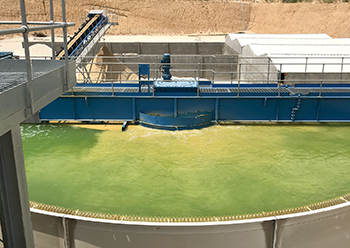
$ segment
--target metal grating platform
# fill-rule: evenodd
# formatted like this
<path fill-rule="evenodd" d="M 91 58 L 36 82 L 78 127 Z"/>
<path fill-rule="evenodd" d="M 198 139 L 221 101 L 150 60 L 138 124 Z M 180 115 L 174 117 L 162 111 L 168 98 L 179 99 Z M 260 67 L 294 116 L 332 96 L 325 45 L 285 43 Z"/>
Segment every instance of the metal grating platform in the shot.
<path fill-rule="evenodd" d="M 111 92 L 120 93 L 137 93 L 139 92 L 139 88 L 137 87 L 113 87 L 115 88 L 109 87 L 74 87 L 73 90 L 73 92 L 80 93 L 113 93 Z M 148 92 L 148 87 L 141 87 L 141 91 L 142 93 L 146 93 Z M 152 92 L 153 92 L 153 88 L 154 87 L 150 86 L 149 91 Z"/>
<path fill-rule="evenodd" d="M 249 88 L 232 88 L 226 87 L 228 88 L 222 87 L 224 88 L 202 88 L 201 87 L 200 92 L 205 93 L 237 93 L 238 91 L 241 93 L 279 93 L 277 92 L 285 93 L 289 93 L 290 91 L 285 88 L 274 88 L 276 87 L 270 88 L 265 87 L 257 88 L 259 87 Z"/>
<path fill-rule="evenodd" d="M 63 76 L 65 63 L 64 61 L 46 61 L 32 60 L 33 70 L 33 76 L 28 88 L 26 66 L 25 60 L 0 60 L 0 116 L 0 135 L 1 135 L 12 129 L 13 125 L 17 125 L 29 117 L 28 108 L 32 108 L 32 113 L 35 113 L 59 96 L 64 93 L 63 86 L 65 79 Z M 67 78 L 68 88 L 72 88 L 76 84 L 75 69 L 75 62 L 70 62 L 67 69 L 69 73 Z M 29 93 L 32 94 L 33 102 L 29 102 Z M 32 93 L 27 92 L 29 87 L 31 92 Z"/>
<path fill-rule="evenodd" d="M 27 82 L 27 76 L 26 72 L 0 72 L 0 76 L 1 80 L 0 85 L 0 94 L 17 86 Z M 34 79 L 43 75 L 44 75 L 44 72 L 35 72 L 34 71 L 33 76 Z"/>
<path fill-rule="evenodd" d="M 296 88 L 292 87 L 248 87 L 242 87 L 238 88 L 226 87 L 215 88 L 209 87 L 200 87 L 200 93 L 220 93 L 237 94 L 238 92 L 242 93 L 261 94 L 271 94 L 286 93 L 291 95 L 300 94 L 307 95 L 311 93 L 350 93 L 350 87 L 326 87 L 322 88 L 316 87 L 300 87 Z M 73 92 L 80 93 L 113 93 L 111 92 L 120 93 L 138 93 L 140 88 L 136 87 L 94 87 L 78 87 L 73 87 Z M 148 87 L 141 87 L 141 93 L 153 92 L 153 88 L 151 85 L 148 92 Z"/>
<path fill-rule="evenodd" d="M 7 91 L 8 90 L 12 89 L 12 88 L 16 87 L 16 86 L 21 84 L 21 82 L 18 82 L 14 81 L 16 82 L 6 83 L 0 82 L 0 94 Z M 0 73 L 0 77 L 2 76 Z"/>

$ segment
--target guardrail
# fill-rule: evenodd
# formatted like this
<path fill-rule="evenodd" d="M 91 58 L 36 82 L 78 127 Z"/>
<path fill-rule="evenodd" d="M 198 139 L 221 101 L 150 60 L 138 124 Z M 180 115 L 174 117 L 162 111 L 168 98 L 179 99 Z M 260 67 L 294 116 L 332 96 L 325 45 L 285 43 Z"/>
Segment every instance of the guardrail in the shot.
<path fill-rule="evenodd" d="M 23 33 L 23 46 L 25 53 L 26 67 L 27 75 L 27 79 L 28 105 L 28 115 L 34 114 L 33 111 L 33 96 L 31 83 L 33 78 L 33 72 L 31 60 L 30 56 L 28 34 L 30 32 L 46 30 L 51 30 L 51 38 L 52 48 L 54 48 L 55 38 L 54 29 L 61 28 L 63 29 L 64 46 L 64 50 L 67 51 L 67 27 L 76 25 L 73 23 L 67 23 L 66 19 L 65 0 L 61 0 L 62 12 L 62 22 L 55 22 L 54 18 L 53 5 L 53 0 L 50 0 L 50 22 L 28 22 L 26 16 L 25 0 L 20 0 L 20 4 L 21 14 L 22 19 L 21 22 L 17 21 L 1 21 L 0 25 L 21 25 L 20 28 L 0 30 L 0 35 L 6 35 L 10 34 Z M 68 59 L 66 57 L 64 71 L 65 69 L 65 77 L 68 78 L 67 73 L 68 63 Z M 52 59 L 56 58 L 55 57 L 55 53 L 53 49 L 52 50 Z M 62 87 L 67 90 L 68 88 L 67 83 Z M 29 25 L 39 25 L 34 27 L 29 27 Z"/>
<path fill-rule="evenodd" d="M 350 83 L 350 57 L 337 58 L 331 57 L 310 57 L 290 58 L 284 57 L 268 58 L 244 57 L 227 55 L 217 56 L 196 56 L 188 55 L 186 56 L 172 55 L 171 72 L 174 78 L 191 78 L 200 81 L 212 81 L 212 83 L 274 83 L 293 85 L 297 83 L 315 83 L 319 84 L 328 83 Z M 138 77 L 139 73 L 138 68 L 138 64 L 149 64 L 150 69 L 149 73 L 151 81 L 162 77 L 161 64 L 161 55 L 140 55 L 136 56 L 130 55 L 116 55 L 118 56 L 89 57 L 90 62 L 84 63 L 78 69 L 80 76 L 77 83 L 92 83 L 103 82 L 107 83 L 138 82 Z M 131 75 L 135 75 L 133 79 L 129 79 Z"/>
<path fill-rule="evenodd" d="M 271 87 L 278 87 L 278 96 L 281 96 L 281 87 L 298 85 L 299 87 L 304 84 L 307 87 L 318 88 L 319 96 L 322 96 L 323 86 L 331 84 L 350 84 L 350 57 L 334 58 L 336 57 L 300 57 L 296 58 L 282 57 L 263 58 L 259 57 L 246 57 L 227 55 L 216 56 L 212 55 L 201 56 L 195 55 L 172 55 L 171 71 L 174 80 L 181 78 L 194 79 L 198 81 L 197 97 L 202 92 L 205 85 L 211 85 L 223 88 L 237 85 L 237 96 L 240 97 L 241 85 L 250 84 L 256 84 L 256 88 L 261 84 L 271 84 Z M 149 91 L 154 92 L 154 80 L 162 79 L 162 65 L 160 62 L 162 55 L 118 55 L 114 56 L 104 56 L 88 57 L 86 62 L 77 67 L 77 77 L 78 83 L 109 83 L 112 87 L 112 95 L 114 95 L 114 86 L 118 87 L 128 84 L 147 84 Z M 140 64 L 149 64 L 149 70 L 146 77 L 140 76 L 139 67 Z"/>

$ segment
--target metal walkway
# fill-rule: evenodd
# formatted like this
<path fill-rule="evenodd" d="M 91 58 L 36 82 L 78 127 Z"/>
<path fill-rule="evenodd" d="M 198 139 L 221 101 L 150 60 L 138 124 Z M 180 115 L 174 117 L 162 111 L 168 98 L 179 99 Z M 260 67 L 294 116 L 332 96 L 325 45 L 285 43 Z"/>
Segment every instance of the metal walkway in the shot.
<path fill-rule="evenodd" d="M 217 88 L 213 87 L 200 87 L 200 93 L 227 93 L 231 94 L 244 93 L 249 93 L 256 94 L 254 93 L 267 94 L 272 93 L 276 94 L 281 93 L 286 93 L 291 95 L 295 95 L 299 94 L 303 95 L 307 95 L 311 93 L 350 93 L 350 87 L 321 87 L 323 88 L 315 87 L 256 87 L 252 88 L 242 87 L 238 88 L 228 87 L 223 87 Z M 133 87 L 124 87 L 119 85 L 112 87 L 86 87 L 78 86 L 74 87 L 72 91 L 75 93 L 113 93 L 111 92 L 120 93 L 138 93 L 139 89 L 137 84 Z M 141 87 L 141 92 L 144 93 L 148 92 L 148 87 Z M 153 86 L 149 86 L 149 92 L 153 93 Z"/>

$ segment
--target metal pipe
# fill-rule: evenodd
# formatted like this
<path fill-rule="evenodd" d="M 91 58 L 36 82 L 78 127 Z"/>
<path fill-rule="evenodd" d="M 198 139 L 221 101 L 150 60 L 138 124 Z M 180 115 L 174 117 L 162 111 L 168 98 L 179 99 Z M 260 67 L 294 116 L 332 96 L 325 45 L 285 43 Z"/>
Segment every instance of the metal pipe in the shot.
<path fill-rule="evenodd" d="M 214 54 L 213 59 L 213 81 L 212 79 L 214 85 L 215 80 L 215 76 L 216 70 L 215 72 L 216 66 L 216 57 Z"/>
<path fill-rule="evenodd" d="M 308 79 L 307 78 L 307 69 L 308 61 L 308 57 L 306 57 L 305 66 L 305 76 L 304 80 Z"/>
<path fill-rule="evenodd" d="M 241 74 L 241 62 L 239 62 L 239 70 L 238 81 L 237 96 L 238 98 L 240 93 L 240 88 Z"/>
<path fill-rule="evenodd" d="M 10 29 L 0 30 L 0 35 L 4 35 L 13 34 L 22 33 L 26 32 L 27 29 L 23 27 L 20 28 L 12 29 Z"/>
<path fill-rule="evenodd" d="M 62 24 L 66 24 L 62 22 L 42 22 L 30 21 L 26 23 L 28 24 L 26 25 L 45 25 Z M 23 23 L 20 21 L 0 21 L 0 25 L 20 25 Z M 69 26 L 73 26 L 76 24 L 72 22 L 67 22 L 67 25 Z M 50 19 L 53 20 L 53 17 Z M 51 1 L 53 0 L 49 0 Z"/>
<path fill-rule="evenodd" d="M 241 0 L 240 1 L 241 5 L 242 19 L 243 27 L 243 31 L 245 31 L 244 15 L 244 13 L 243 4 Z"/>
<path fill-rule="evenodd" d="M 193 63 L 194 65 L 193 71 L 194 73 L 194 78 L 198 77 L 196 75 L 196 70 L 195 66 L 197 62 L 197 58 L 195 54 L 194 59 L 195 57 L 195 62 Z"/>
<path fill-rule="evenodd" d="M 122 74 L 121 73 L 121 64 L 119 64 L 119 77 L 120 85 L 122 83 L 121 78 Z"/>
<path fill-rule="evenodd" d="M 111 79 L 112 93 L 113 98 L 114 96 L 114 87 L 113 80 L 114 82 L 113 78 L 114 79 L 112 70 L 112 66 L 110 66 L 110 71 Z"/>
<path fill-rule="evenodd" d="M 37 26 L 35 27 L 28 27 L 28 31 L 31 32 L 35 31 L 39 31 L 51 29 L 62 28 L 66 28 L 67 25 L 63 24 L 54 24 L 52 25 Z"/>
<path fill-rule="evenodd" d="M 323 64 L 322 69 L 321 82 L 320 84 L 319 97 L 323 96 L 322 95 L 322 88 L 324 77 L 324 70 L 325 64 Z"/>
<path fill-rule="evenodd" d="M 197 97 L 199 97 L 200 93 L 200 63 L 198 63 L 198 77 L 197 84 L 198 82 L 197 89 Z"/>
<path fill-rule="evenodd" d="M 231 84 L 233 84 L 233 55 L 231 58 Z"/>
<path fill-rule="evenodd" d="M 279 77 L 280 77 L 278 85 L 278 97 L 282 96 L 281 95 L 281 83 L 282 69 L 282 64 L 280 64 L 280 73 Z"/>
<path fill-rule="evenodd" d="M 56 56 L 54 48 L 55 44 L 55 34 L 54 29 L 51 29 L 51 42 L 52 56 L 52 60 L 54 60 Z M 53 4 L 53 0 L 49 0 L 50 4 L 50 23 L 54 23 L 54 17 Z"/>
<path fill-rule="evenodd" d="M 342 57 L 341 69 L 340 80 L 342 84 L 343 74 L 343 69 L 344 61 L 344 57 Z"/>
<path fill-rule="evenodd" d="M 270 63 L 271 59 L 269 57 L 268 60 L 268 66 L 267 79 L 267 83 L 269 83 L 270 75 Z"/>
<path fill-rule="evenodd" d="M 63 89 L 64 93 L 67 89 L 68 91 L 68 57 L 67 40 L 67 25 L 63 26 L 63 41 L 65 56 L 65 65 L 64 70 L 65 78 L 63 86 Z M 61 0 L 62 14 L 62 22 L 66 24 L 66 15 L 65 0 Z"/>
<path fill-rule="evenodd" d="M 32 70 L 33 72 L 31 61 L 30 59 L 29 42 L 28 34 L 29 30 L 27 24 L 26 13 L 25 4 L 24 0 L 20 0 L 21 18 L 22 24 L 22 28 L 26 29 L 25 30 L 23 34 L 23 45 L 25 56 L 26 63 L 27 79 L 26 90 L 27 88 L 27 106 L 26 113 L 27 117 L 30 117 L 33 113 L 34 115 L 34 106 L 33 93 L 31 85 L 32 81 Z"/>

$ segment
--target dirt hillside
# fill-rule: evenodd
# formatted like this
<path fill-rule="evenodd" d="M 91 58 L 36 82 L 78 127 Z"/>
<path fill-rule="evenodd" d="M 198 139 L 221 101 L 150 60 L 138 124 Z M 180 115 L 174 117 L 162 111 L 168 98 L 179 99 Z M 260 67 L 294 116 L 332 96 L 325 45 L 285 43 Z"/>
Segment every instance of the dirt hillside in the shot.
<path fill-rule="evenodd" d="M 107 34 L 120 35 L 177 35 L 200 34 L 224 34 L 243 30 L 241 5 L 238 1 L 224 0 L 85 0 L 78 2 L 74 0 L 66 0 L 67 12 L 67 20 L 80 24 L 90 9 L 105 9 L 119 16 L 119 26 L 115 26 L 110 29 Z M 281 3 L 257 3 L 244 1 L 244 13 L 245 27 L 256 33 L 326 33 L 334 37 L 350 37 L 350 24 L 347 20 L 350 9 L 350 4 L 344 3 L 330 4 L 308 3 L 295 3 L 291 4 Z M 28 20 L 49 21 L 49 0 L 26 0 L 27 6 Z M 0 0 L 0 20 L 20 20 L 19 0 Z M 60 19 L 60 1 L 54 0 L 56 20 Z M 68 29 L 70 34 L 74 33 L 75 28 Z"/>
<path fill-rule="evenodd" d="M 255 4 L 252 12 L 250 28 L 253 32 L 260 33 L 325 33 L 335 38 L 338 37 L 350 37 L 350 24 L 349 20 L 350 4 L 346 3 L 330 4 L 299 3 L 287 4 L 280 3 L 272 4 L 262 3 L 262 4 Z"/>

